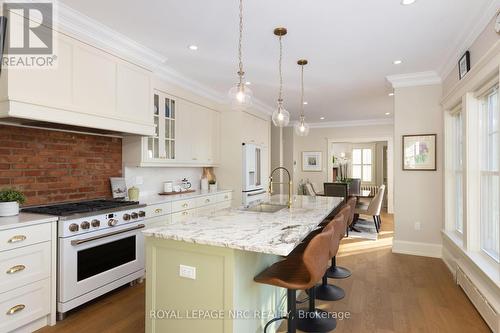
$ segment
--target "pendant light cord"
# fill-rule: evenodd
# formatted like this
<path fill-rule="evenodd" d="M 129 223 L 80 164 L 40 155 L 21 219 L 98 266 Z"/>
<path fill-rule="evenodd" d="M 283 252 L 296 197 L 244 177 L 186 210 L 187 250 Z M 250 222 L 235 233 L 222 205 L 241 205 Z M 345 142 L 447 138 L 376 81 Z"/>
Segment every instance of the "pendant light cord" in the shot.
<path fill-rule="evenodd" d="M 303 123 L 304 117 L 304 65 L 301 65 L 301 120 Z"/>
<path fill-rule="evenodd" d="M 242 49 L 243 29 L 243 0 L 239 0 L 239 41 L 238 48 L 239 68 L 239 73 L 238 71 L 239 78 L 239 82 L 240 86 L 244 83 L 242 82 L 244 73 L 243 70 L 242 53 Z"/>
<path fill-rule="evenodd" d="M 283 48 L 282 41 L 282 36 L 279 36 L 279 47 L 280 45 L 279 52 L 279 76 L 280 84 L 279 91 L 278 102 L 282 102 L 283 101 L 282 96 L 283 76 L 282 78 L 282 52 Z"/>

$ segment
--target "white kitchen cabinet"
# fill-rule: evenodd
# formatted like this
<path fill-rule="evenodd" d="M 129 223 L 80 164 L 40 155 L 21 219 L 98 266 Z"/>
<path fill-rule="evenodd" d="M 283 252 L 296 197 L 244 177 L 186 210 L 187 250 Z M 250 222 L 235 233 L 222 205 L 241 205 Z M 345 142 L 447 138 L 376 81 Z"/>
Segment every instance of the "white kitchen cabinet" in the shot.
<path fill-rule="evenodd" d="M 14 224 L 6 229 L 0 231 L 0 267 L 0 332 L 32 332 L 44 326 L 55 324 L 56 304 L 56 261 L 57 221 L 19 227 L 20 223 Z"/>
<path fill-rule="evenodd" d="M 57 58 L 55 67 L 39 69 L 30 69 L 14 67 L 2 68 L 0 83 L 0 102 L 3 106 L 0 117 L 9 122 L 22 122 L 26 119 L 51 123 L 142 135 L 151 135 L 154 129 L 153 125 L 151 101 L 151 72 L 139 66 L 62 33 L 55 32 L 54 36 L 58 46 L 55 50 Z"/>
<path fill-rule="evenodd" d="M 173 223 L 177 223 L 187 221 L 187 220 L 196 216 L 196 210 L 194 209 L 189 209 L 191 210 L 186 210 L 178 212 L 172 214 L 172 221 Z"/>
<path fill-rule="evenodd" d="M 136 137 L 124 137 L 123 142 L 123 158 L 125 165 L 148 167 L 146 166 L 166 167 L 171 166 L 175 167 L 186 166 L 215 166 L 219 163 L 220 149 L 220 113 L 212 109 L 190 101 L 171 95 L 159 90 L 154 90 L 153 97 L 155 132 L 153 136 L 140 138 Z"/>
<path fill-rule="evenodd" d="M 243 142 L 248 143 L 253 143 L 262 146 L 267 147 L 269 144 L 269 122 L 258 117 L 244 112 L 242 114 L 242 131 L 243 129 L 242 138 Z"/>

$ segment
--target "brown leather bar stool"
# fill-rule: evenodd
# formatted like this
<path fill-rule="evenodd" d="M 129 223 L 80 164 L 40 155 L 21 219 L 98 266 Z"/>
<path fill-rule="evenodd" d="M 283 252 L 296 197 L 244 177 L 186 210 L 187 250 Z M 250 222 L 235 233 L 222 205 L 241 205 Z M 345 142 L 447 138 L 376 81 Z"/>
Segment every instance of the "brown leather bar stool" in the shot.
<path fill-rule="evenodd" d="M 351 207 L 348 205 L 344 205 L 343 207 L 331 222 L 334 226 L 334 234 L 329 248 L 329 252 L 330 258 L 335 258 L 339 248 L 340 242 L 344 235 L 349 217 L 351 212 Z M 343 289 L 339 287 L 332 284 L 328 284 L 328 276 L 326 271 L 322 278 L 322 284 L 315 286 L 315 297 L 322 300 L 335 301 L 345 298 L 345 293 Z M 313 295 L 308 295 L 311 297 Z"/>
<path fill-rule="evenodd" d="M 338 279 L 342 279 L 350 277 L 352 273 L 347 268 L 341 267 L 336 265 L 336 256 L 333 256 L 331 262 L 331 267 L 327 270 L 327 274 L 329 278 Z M 352 197 L 348 199 L 347 204 L 351 209 L 349 216 L 348 214 L 347 227 L 347 231 L 354 220 L 354 214 L 357 201 L 357 197 Z M 347 234 L 348 236 L 348 231 Z"/>
<path fill-rule="evenodd" d="M 328 267 L 329 255 L 329 247 L 332 241 L 334 231 L 333 226 L 326 226 L 323 231 L 315 235 L 303 249 L 303 251 L 295 251 L 283 260 L 272 265 L 254 278 L 255 282 L 281 287 L 287 289 L 288 333 L 295 333 L 297 328 L 303 331 L 310 332 L 328 332 L 336 328 L 336 319 L 330 316 L 325 316 L 321 310 L 315 309 L 314 297 L 310 298 L 309 307 L 309 312 L 303 311 L 297 314 L 296 305 L 296 290 L 312 290 L 316 282 L 321 278 Z M 298 316 L 307 320 L 297 321 Z"/>

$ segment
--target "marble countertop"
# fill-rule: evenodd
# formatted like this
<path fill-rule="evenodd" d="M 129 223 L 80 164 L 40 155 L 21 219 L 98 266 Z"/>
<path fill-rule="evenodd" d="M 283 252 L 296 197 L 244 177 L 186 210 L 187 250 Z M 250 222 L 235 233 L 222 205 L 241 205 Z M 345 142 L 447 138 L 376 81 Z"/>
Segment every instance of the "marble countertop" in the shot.
<path fill-rule="evenodd" d="M 286 208 L 274 213 L 259 213 L 241 210 L 232 208 L 218 211 L 210 215 L 195 217 L 186 221 L 171 223 L 166 226 L 144 230 L 145 236 L 230 248 L 261 253 L 286 256 L 338 206 L 342 203 L 343 198 L 337 197 L 322 197 L 300 196 L 293 196 L 293 201 L 291 210 Z M 286 197 L 282 195 L 273 195 L 270 203 L 281 204 L 286 203 Z"/>
<path fill-rule="evenodd" d="M 138 198 L 140 203 L 150 205 L 163 203 L 175 201 L 209 195 L 214 195 L 222 193 L 232 192 L 232 190 L 221 189 L 214 192 L 207 191 L 197 189 L 193 192 L 185 193 L 179 192 L 179 194 L 171 195 L 163 195 L 153 194 Z"/>
<path fill-rule="evenodd" d="M 15 216 L 4 217 L 0 217 L 0 230 L 4 230 L 38 224 L 45 223 L 53 222 L 58 220 L 58 216 L 42 215 L 42 214 L 24 213 L 22 212 Z"/>

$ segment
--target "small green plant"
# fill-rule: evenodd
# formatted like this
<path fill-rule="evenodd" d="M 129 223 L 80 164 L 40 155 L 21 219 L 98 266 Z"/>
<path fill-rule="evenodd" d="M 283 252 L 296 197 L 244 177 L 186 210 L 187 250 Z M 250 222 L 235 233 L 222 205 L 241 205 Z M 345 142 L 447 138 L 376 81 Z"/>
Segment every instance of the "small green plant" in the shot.
<path fill-rule="evenodd" d="M 19 191 L 12 189 L 3 189 L 5 190 L 0 190 L 0 202 L 18 202 L 19 204 L 23 204 L 26 200 L 25 196 Z"/>
<path fill-rule="evenodd" d="M 211 185 L 215 185 L 216 184 L 216 180 L 214 179 L 211 180 L 210 179 L 208 183 Z"/>

